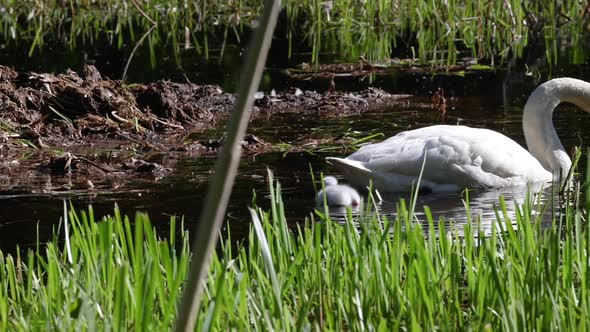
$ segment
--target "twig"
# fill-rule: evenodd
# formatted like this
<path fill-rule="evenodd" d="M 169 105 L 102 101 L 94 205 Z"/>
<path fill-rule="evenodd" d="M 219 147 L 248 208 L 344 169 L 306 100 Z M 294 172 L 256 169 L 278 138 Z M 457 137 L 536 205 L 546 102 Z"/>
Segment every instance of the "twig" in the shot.
<path fill-rule="evenodd" d="M 134 47 L 126 63 L 122 77 L 122 81 L 125 81 L 125 79 L 127 75 L 128 68 L 133 57 L 135 53 L 138 48 L 143 42 L 146 37 L 157 27 L 157 22 L 148 15 L 143 10 L 135 0 L 131 0 L 131 1 L 134 6 L 144 18 L 146 18 L 152 25 L 148 31 L 143 35 Z"/>
<path fill-rule="evenodd" d="M 147 36 L 154 30 L 157 25 L 155 23 L 140 39 L 138 42 L 134 47 L 128 59 L 124 69 L 124 70 L 121 81 L 125 81 L 127 74 L 128 68 L 133 57 L 138 48 L 142 43 Z"/>
<path fill-rule="evenodd" d="M 184 127 L 180 125 L 173 124 L 159 119 L 155 117 L 152 118 L 152 119 L 157 122 L 171 127 L 180 129 L 184 129 Z"/>
<path fill-rule="evenodd" d="M 126 123 L 133 124 L 133 122 L 124 118 L 123 119 L 120 115 L 119 117 L 116 111 L 112 111 L 111 114 L 114 118 L 122 122 Z"/>
<path fill-rule="evenodd" d="M 115 171 L 114 169 L 110 169 L 102 166 L 84 157 L 80 156 L 76 156 L 77 159 L 81 161 L 85 162 L 92 166 L 93 166 L 106 173 L 116 172 Z"/>
<path fill-rule="evenodd" d="M 151 25 L 157 25 L 157 22 L 154 20 L 142 10 L 142 8 L 137 4 L 135 0 L 131 0 L 131 1 L 134 6 L 140 13 L 143 16 L 149 21 L 153 24 Z"/>

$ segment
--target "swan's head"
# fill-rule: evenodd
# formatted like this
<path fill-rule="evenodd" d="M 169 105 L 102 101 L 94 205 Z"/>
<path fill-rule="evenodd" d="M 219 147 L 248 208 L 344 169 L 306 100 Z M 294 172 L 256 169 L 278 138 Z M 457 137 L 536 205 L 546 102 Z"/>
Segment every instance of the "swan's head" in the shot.
<path fill-rule="evenodd" d="M 338 182 L 336 178 L 332 176 L 325 176 L 323 182 L 325 187 L 329 186 L 333 186 L 338 184 Z"/>

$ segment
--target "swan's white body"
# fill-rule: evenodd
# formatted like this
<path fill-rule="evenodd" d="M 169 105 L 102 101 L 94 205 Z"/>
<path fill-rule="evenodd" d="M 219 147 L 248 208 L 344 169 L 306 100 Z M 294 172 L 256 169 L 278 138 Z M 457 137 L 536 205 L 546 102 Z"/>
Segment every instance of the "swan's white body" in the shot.
<path fill-rule="evenodd" d="M 359 195 L 357 191 L 353 188 L 349 186 L 345 185 L 339 185 L 336 178 L 330 176 L 324 177 L 324 189 L 319 191 L 316 196 L 316 205 L 321 206 L 324 204 L 324 195 L 328 206 L 358 206 L 361 200 Z"/>
<path fill-rule="evenodd" d="M 523 116 L 523 128 L 529 151 L 504 135 L 491 130 L 458 126 L 437 125 L 400 133 L 380 143 L 365 146 L 346 158 L 328 157 L 326 160 L 340 170 L 349 181 L 356 186 L 365 187 L 372 181 L 374 187 L 382 191 L 408 191 L 416 184 L 423 162 L 425 161 L 421 187 L 436 191 L 459 190 L 463 188 L 494 188 L 525 185 L 529 183 L 542 182 L 565 178 L 571 166 L 571 161 L 564 149 L 555 131 L 552 121 L 553 110 L 560 102 L 570 102 L 590 112 L 590 83 L 570 78 L 559 78 L 547 82 L 538 87 L 530 96 L 525 106 Z"/>

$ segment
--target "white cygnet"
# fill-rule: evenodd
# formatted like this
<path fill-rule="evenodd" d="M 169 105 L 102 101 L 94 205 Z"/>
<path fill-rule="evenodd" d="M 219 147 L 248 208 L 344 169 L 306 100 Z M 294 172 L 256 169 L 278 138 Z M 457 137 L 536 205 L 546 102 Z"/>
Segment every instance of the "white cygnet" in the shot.
<path fill-rule="evenodd" d="M 316 204 L 321 207 L 324 203 L 324 195 L 325 193 L 326 201 L 328 206 L 359 206 L 361 199 L 359 193 L 353 188 L 347 185 L 338 184 L 337 179 L 331 176 L 324 177 L 324 190 L 319 191 L 316 196 Z"/>

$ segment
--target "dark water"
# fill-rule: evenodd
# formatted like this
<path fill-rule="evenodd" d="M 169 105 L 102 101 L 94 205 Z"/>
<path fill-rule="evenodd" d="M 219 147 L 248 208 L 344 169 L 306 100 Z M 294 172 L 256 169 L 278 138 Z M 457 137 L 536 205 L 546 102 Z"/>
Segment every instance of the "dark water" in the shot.
<path fill-rule="evenodd" d="M 287 115 L 269 120 L 256 120 L 250 126 L 248 131 L 273 144 L 301 142 L 302 138 L 327 139 L 352 131 L 359 137 L 381 132 L 388 137 L 405 130 L 436 124 L 459 124 L 492 129 L 505 134 L 521 144 L 524 140 L 521 124 L 522 109 L 527 97 L 537 84 L 547 79 L 547 71 L 538 79 L 526 74 L 522 67 L 470 76 L 430 75 L 403 73 L 393 76 L 357 78 L 336 78 L 336 88 L 344 90 L 355 90 L 370 86 L 376 86 L 393 93 L 409 93 L 417 96 L 414 101 L 429 103 L 429 96 L 440 87 L 444 90 L 450 106 L 444 117 L 435 109 L 399 107 L 357 116 L 321 119 L 311 116 Z M 92 204 L 97 216 L 111 213 L 115 203 L 128 215 L 138 211 L 147 211 L 156 225 L 165 232 L 170 215 L 184 216 L 185 224 L 191 228 L 197 222 L 209 175 L 215 161 L 212 157 L 183 158 L 170 176 L 157 181 L 137 181 L 126 187 L 125 192 L 65 193 L 42 193 L 38 190 L 4 191 L 0 198 L 0 249 L 11 251 L 18 245 L 25 248 L 35 243 L 37 232 L 42 240 L 47 238 L 63 214 L 62 199 L 67 198 L 77 209 Z M 309 166 L 317 173 L 333 174 L 333 170 L 323 160 L 332 153 L 276 152 L 243 157 L 230 203 L 227 220 L 236 239 L 248 230 L 247 208 L 256 190 L 259 205 L 268 206 L 266 176 L 268 167 L 282 183 L 284 199 L 290 223 L 302 222 L 314 209 L 314 193 Z M 171 78 L 181 81 L 184 72 L 192 82 L 221 84 L 226 90 L 235 90 L 241 49 L 228 50 L 224 62 L 197 62 L 192 66 L 185 66 L 182 72 L 162 69 L 142 70 L 137 63 L 133 68 L 132 81 L 147 81 L 158 78 Z M 565 105 L 553 116 L 558 133 L 567 149 L 590 141 L 590 116 L 572 106 Z M 462 222 L 466 220 L 462 193 L 421 195 L 417 206 L 428 205 L 435 215 Z M 305 89 L 325 90 L 329 83 L 325 81 L 292 81 L 280 73 L 286 62 L 272 57 L 261 89 L 299 87 Z M 523 201 L 523 191 L 471 192 L 473 213 L 481 213 L 488 222 L 494 217 L 492 206 L 497 205 L 499 194 L 504 195 L 507 202 Z M 64 63 L 39 56 L 20 62 L 19 70 L 62 71 L 65 67 Z M 589 66 L 565 66 L 551 69 L 552 76 L 570 76 L 590 81 Z M 123 61 L 108 57 L 102 58 L 95 54 L 96 63 L 100 70 L 110 73 L 119 73 Z M 386 196 L 381 208 L 383 213 L 394 214 L 398 196 Z M 77 66 L 86 61 L 78 54 L 70 58 L 64 54 L 64 59 Z M 11 64 L 12 58 L 3 53 L 0 58 L 4 63 Z M 48 179 L 39 178 L 37 183 L 40 189 Z"/>

